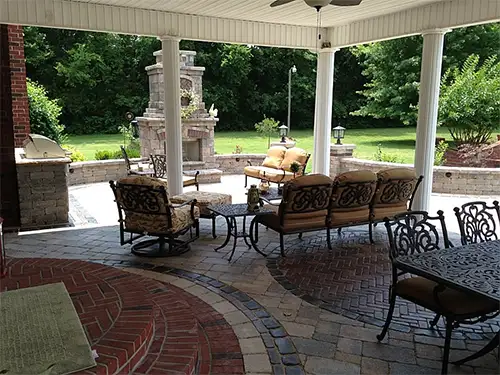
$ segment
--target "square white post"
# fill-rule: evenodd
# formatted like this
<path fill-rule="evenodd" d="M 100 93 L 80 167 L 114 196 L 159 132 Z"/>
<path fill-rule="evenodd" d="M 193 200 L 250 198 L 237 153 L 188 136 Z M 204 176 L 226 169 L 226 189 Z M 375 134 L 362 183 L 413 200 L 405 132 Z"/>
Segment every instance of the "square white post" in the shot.
<path fill-rule="evenodd" d="M 444 36 L 448 30 L 432 30 L 422 34 L 423 36 L 423 45 L 420 80 L 419 105 L 418 118 L 416 134 L 415 164 L 415 169 L 418 176 L 423 175 L 424 178 L 418 189 L 414 200 L 412 209 L 428 211 L 432 191 L 434 158 L 439 98 Z"/>
<path fill-rule="evenodd" d="M 320 173 L 328 176 L 330 172 L 330 146 L 331 140 L 333 93 L 334 69 L 334 55 L 337 50 L 329 48 L 320 50 L 317 55 L 317 77 L 316 82 L 314 130 L 313 169 L 313 173 Z"/>
<path fill-rule="evenodd" d="M 180 75 L 179 48 L 180 38 L 166 36 L 161 38 L 162 44 L 162 49 L 164 89 L 164 106 L 165 128 L 167 155 L 167 173 L 168 189 L 170 197 L 171 196 L 183 193 L 183 184 L 182 177 L 183 171 L 182 148 L 182 127 L 181 120 Z"/>

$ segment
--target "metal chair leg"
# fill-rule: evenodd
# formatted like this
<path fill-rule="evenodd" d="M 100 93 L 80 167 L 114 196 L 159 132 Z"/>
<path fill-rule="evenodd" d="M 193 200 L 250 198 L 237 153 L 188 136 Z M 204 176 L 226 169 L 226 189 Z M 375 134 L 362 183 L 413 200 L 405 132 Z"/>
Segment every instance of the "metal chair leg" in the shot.
<path fill-rule="evenodd" d="M 337 230 L 339 237 L 341 234 L 342 228 L 338 228 L 338 230 Z"/>
<path fill-rule="evenodd" d="M 332 250 L 331 235 L 330 227 L 327 226 L 327 245 L 329 250 Z"/>
<path fill-rule="evenodd" d="M 280 233 L 280 249 L 282 257 L 285 257 L 284 246 L 284 235 Z"/>
<path fill-rule="evenodd" d="M 442 362 L 442 368 L 441 373 L 442 375 L 446 375 L 447 373 L 449 357 L 449 353 L 451 344 L 451 335 L 453 327 L 453 321 L 447 318 L 446 319 L 446 328 L 445 339 L 443 355 Z"/>
<path fill-rule="evenodd" d="M 302 239 L 303 235 L 303 233 L 299 233 L 298 238 L 301 239 Z"/>
<path fill-rule="evenodd" d="M 441 316 L 440 314 L 436 314 L 436 315 L 432 321 L 430 323 L 430 327 L 435 327 L 439 321 L 439 320 Z"/>
<path fill-rule="evenodd" d="M 245 175 L 245 183 L 244 187 L 246 188 L 247 187 L 247 183 L 248 177 L 249 176 Z"/>
<path fill-rule="evenodd" d="M 384 338 L 387 332 L 392 319 L 393 314 L 395 305 L 396 298 L 396 294 L 391 291 L 390 294 L 390 305 L 389 309 L 384 326 L 381 333 L 376 336 L 376 337 L 378 341 L 382 341 Z"/>
<path fill-rule="evenodd" d="M 374 244 L 373 235 L 373 224 L 371 221 L 369 224 L 369 239 L 371 244 Z"/>

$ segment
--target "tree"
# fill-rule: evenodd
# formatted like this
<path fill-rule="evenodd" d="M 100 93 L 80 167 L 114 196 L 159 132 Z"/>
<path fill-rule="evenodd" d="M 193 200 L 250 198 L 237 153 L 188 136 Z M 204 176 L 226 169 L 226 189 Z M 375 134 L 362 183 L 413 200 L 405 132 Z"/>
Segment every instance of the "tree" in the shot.
<path fill-rule="evenodd" d="M 408 125 L 416 125 L 417 113 L 422 45 L 422 39 L 419 35 L 412 37 L 397 39 L 355 47 L 353 51 L 360 60 L 364 69 L 363 74 L 368 80 L 361 94 L 366 98 L 366 102 L 352 114 L 398 122 Z M 500 56 L 500 24 L 489 24 L 457 29 L 446 35 L 443 60 L 443 71 L 460 66 L 470 54 L 477 54 L 481 62 L 491 56 Z"/>
<path fill-rule="evenodd" d="M 448 69 L 441 81 L 441 93 L 439 107 L 439 118 L 441 125 L 447 127 L 454 141 L 458 143 L 479 144 L 487 142 L 500 123 L 500 62 L 495 55 L 490 57 L 479 67 L 480 58 L 476 55 L 470 55 L 461 68 Z"/>
<path fill-rule="evenodd" d="M 277 133 L 279 124 L 279 121 L 274 120 L 274 118 L 270 118 L 264 117 L 264 119 L 258 123 L 255 124 L 255 128 L 258 132 L 262 134 L 268 138 L 268 149 L 270 146 L 270 141 L 272 136 Z"/>
<path fill-rule="evenodd" d="M 59 117 L 61 113 L 61 108 L 56 100 L 52 100 L 48 98 L 45 89 L 40 85 L 28 79 L 27 82 L 27 90 L 29 105 L 30 124 L 32 133 L 43 135 L 55 141 L 60 144 L 65 141 L 64 126 L 59 123 Z"/>

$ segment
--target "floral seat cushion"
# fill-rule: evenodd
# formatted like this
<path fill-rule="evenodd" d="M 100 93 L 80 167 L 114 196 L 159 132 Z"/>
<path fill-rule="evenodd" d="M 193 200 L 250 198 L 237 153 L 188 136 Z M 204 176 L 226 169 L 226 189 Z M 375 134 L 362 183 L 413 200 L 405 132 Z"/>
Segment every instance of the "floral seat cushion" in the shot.
<path fill-rule="evenodd" d="M 180 204 L 184 203 L 193 199 L 197 199 L 197 205 L 200 209 L 200 213 L 203 217 L 211 214 L 211 212 L 206 208 L 211 205 L 228 204 L 232 204 L 232 196 L 228 194 L 216 193 L 212 192 L 196 191 L 192 191 L 181 194 L 172 197 L 171 202 L 175 204 Z"/>
<path fill-rule="evenodd" d="M 125 229 L 137 232 L 156 234 L 162 234 L 175 233 L 191 226 L 195 223 L 191 215 L 191 208 L 188 204 L 187 206 L 176 208 L 172 210 L 172 226 L 169 228 L 167 215 L 154 215 L 129 212 L 130 213 L 125 212 Z M 200 212 L 198 207 L 194 207 L 194 215 L 195 219 L 199 219 Z"/>

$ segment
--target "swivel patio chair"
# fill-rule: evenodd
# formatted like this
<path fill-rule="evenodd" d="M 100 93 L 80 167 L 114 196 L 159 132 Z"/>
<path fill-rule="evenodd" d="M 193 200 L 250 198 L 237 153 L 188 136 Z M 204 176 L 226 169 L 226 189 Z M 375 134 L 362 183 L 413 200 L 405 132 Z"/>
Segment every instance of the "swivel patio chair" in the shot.
<path fill-rule="evenodd" d="M 157 237 L 157 239 L 150 239 L 139 242 L 131 247 L 131 252 L 136 255 L 153 257 L 158 256 L 169 256 L 181 254 L 189 250 L 189 244 L 199 237 L 199 210 L 196 206 L 196 200 L 192 200 L 179 205 L 174 205 L 170 202 L 165 184 L 157 179 L 145 176 L 128 176 L 116 182 L 110 180 L 110 185 L 113 191 L 118 210 L 120 230 L 120 245 L 131 244 L 136 240 L 145 236 Z M 187 239 L 180 239 L 180 236 L 190 233 Z M 130 234 L 130 239 L 125 239 L 125 234 Z M 157 244 L 156 248 L 151 248 Z"/>
<path fill-rule="evenodd" d="M 463 204 L 460 208 L 456 207 L 454 209 L 458 222 L 460 231 L 462 245 L 484 242 L 494 240 L 498 240 L 500 236 L 500 207 L 498 201 L 494 201 L 491 207 L 486 202 L 480 201 L 474 201 Z"/>
<path fill-rule="evenodd" d="M 291 234 L 301 234 L 305 232 L 316 231 L 326 229 L 329 237 L 329 228 L 326 223 L 329 216 L 329 207 L 332 190 L 332 181 L 329 177 L 319 174 L 310 174 L 312 175 L 300 176 L 284 184 L 283 189 L 283 198 L 280 204 L 276 205 L 269 202 L 265 207 L 272 209 L 274 213 L 268 215 L 256 216 L 252 222 L 250 228 L 250 237 L 252 244 L 257 251 L 263 253 L 258 247 L 258 239 L 256 235 L 257 231 L 257 226 L 260 224 L 279 233 L 280 239 L 280 247 L 281 255 L 285 257 L 284 242 L 284 236 Z"/>
<path fill-rule="evenodd" d="M 437 324 L 440 317 L 444 317 L 446 329 L 442 365 L 442 374 L 446 374 L 448 364 L 452 330 L 462 324 L 472 324 L 492 317 L 498 314 L 498 304 L 490 300 L 444 286 L 424 277 L 412 276 L 398 268 L 397 257 L 431 251 L 450 247 L 444 219 L 443 212 L 438 210 L 438 217 L 430 217 L 426 211 L 412 211 L 396 215 L 393 220 L 384 219 L 389 239 L 390 247 L 389 255 L 392 263 L 392 284 L 389 291 L 390 305 L 385 324 L 381 333 L 376 337 L 379 341 L 383 340 L 389 327 L 395 307 L 396 297 L 400 297 L 437 313 L 430 326 Z"/>
<path fill-rule="evenodd" d="M 151 162 L 153 165 L 154 177 L 162 180 L 166 182 L 166 175 L 167 169 L 166 156 L 162 154 L 158 154 L 156 155 L 150 155 Z M 201 172 L 197 171 L 194 176 L 183 175 L 183 187 L 196 186 L 196 190 L 199 191 L 199 186 L 198 177 Z"/>

